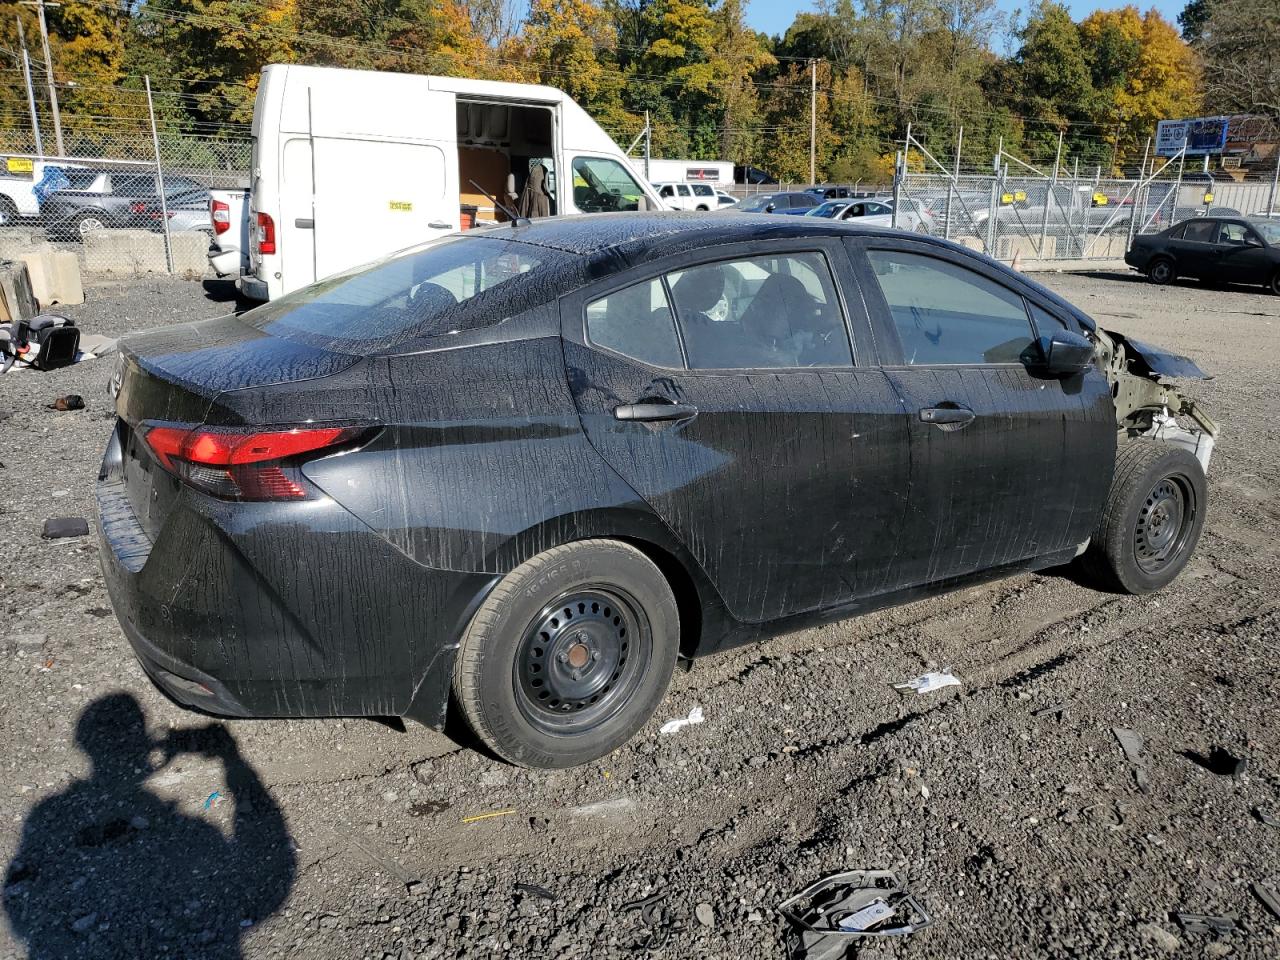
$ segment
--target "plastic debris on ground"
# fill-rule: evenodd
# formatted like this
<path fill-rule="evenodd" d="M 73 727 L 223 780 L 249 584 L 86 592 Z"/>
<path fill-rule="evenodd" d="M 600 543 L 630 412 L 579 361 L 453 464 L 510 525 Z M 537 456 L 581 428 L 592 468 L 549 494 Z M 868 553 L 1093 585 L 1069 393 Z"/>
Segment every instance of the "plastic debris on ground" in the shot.
<path fill-rule="evenodd" d="M 1213 934 L 1217 936 L 1227 936 L 1236 931 L 1236 923 L 1234 919 L 1228 917 L 1181 912 L 1177 912 L 1174 917 L 1183 931 L 1188 934 Z"/>
<path fill-rule="evenodd" d="M 1112 730 L 1127 760 L 1132 765 L 1136 783 L 1139 788 L 1145 791 L 1147 787 L 1147 775 L 1142 759 L 1142 752 L 1144 745 L 1144 739 L 1134 731 L 1126 728 L 1113 727 Z"/>
<path fill-rule="evenodd" d="M 1273 813 L 1266 807 L 1258 806 L 1253 809 L 1254 814 L 1261 823 L 1270 827 L 1280 827 L 1280 818 Z"/>
<path fill-rule="evenodd" d="M 77 394 L 70 394 L 56 398 L 52 403 L 47 405 L 49 409 L 61 412 L 80 410 L 85 408 L 85 403 L 82 397 Z"/>
<path fill-rule="evenodd" d="M 929 693 L 952 686 L 961 686 L 960 678 L 954 677 L 949 668 L 940 672 L 930 672 L 904 682 L 893 685 L 894 689 L 904 692 L 911 690 L 919 694 Z"/>
<path fill-rule="evenodd" d="M 54 539 L 85 536 L 89 534 L 89 526 L 86 519 L 77 517 L 69 518 L 51 518 L 44 521 L 43 529 L 41 535 L 43 539 Z"/>
<path fill-rule="evenodd" d="M 687 718 L 679 718 L 670 720 L 664 723 L 660 728 L 660 734 L 672 734 L 677 732 L 683 728 L 690 725 L 703 723 L 704 719 L 704 712 L 700 706 L 693 706 Z"/>
<path fill-rule="evenodd" d="M 861 938 L 884 938 L 910 935 L 933 922 L 923 903 L 909 892 L 907 882 L 894 871 L 857 870 L 833 874 L 816 882 L 779 905 L 778 910 L 792 926 L 787 932 L 788 956 L 793 960 L 838 960 L 845 957 Z"/>
<path fill-rule="evenodd" d="M 1272 914 L 1276 919 L 1280 921 L 1280 877 L 1274 877 L 1267 879 L 1253 882 L 1250 889 L 1258 899 Z"/>

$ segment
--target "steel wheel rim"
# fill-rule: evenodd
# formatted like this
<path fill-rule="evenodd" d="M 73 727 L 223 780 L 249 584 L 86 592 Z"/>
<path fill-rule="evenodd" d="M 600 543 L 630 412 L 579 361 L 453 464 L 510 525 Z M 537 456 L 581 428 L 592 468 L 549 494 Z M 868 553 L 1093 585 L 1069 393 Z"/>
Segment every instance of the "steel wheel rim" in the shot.
<path fill-rule="evenodd" d="M 1167 262 L 1161 261 L 1156 264 L 1152 269 L 1152 278 L 1158 282 L 1164 282 L 1168 280 L 1171 268 Z"/>
<path fill-rule="evenodd" d="M 513 666 L 513 680 L 517 704 L 523 717 L 536 729 L 552 735 L 571 735 L 594 729 L 619 714 L 634 695 L 648 669 L 653 649 L 651 626 L 641 607 L 629 593 L 615 586 L 576 587 L 545 606 L 531 621 L 519 644 Z"/>
<path fill-rule="evenodd" d="M 1134 541 L 1136 561 L 1141 569 L 1148 574 L 1157 574 L 1181 557 L 1188 540 L 1195 517 L 1194 495 L 1189 487 L 1176 477 L 1165 477 L 1155 484 L 1140 506 Z"/>

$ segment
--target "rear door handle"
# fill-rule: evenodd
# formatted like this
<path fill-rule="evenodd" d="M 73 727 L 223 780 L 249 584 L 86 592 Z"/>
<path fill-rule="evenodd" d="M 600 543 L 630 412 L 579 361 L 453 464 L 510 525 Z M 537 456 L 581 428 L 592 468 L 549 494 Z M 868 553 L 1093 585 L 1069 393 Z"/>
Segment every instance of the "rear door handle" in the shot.
<path fill-rule="evenodd" d="M 644 422 L 680 420 L 695 417 L 698 412 L 697 408 L 689 404 L 643 402 L 639 403 L 618 405 L 614 410 L 614 418 L 620 421 L 639 421 Z"/>
<path fill-rule="evenodd" d="M 936 407 L 920 409 L 919 414 L 920 421 L 937 425 L 947 425 L 966 426 L 975 420 L 976 416 L 972 410 L 960 407 Z"/>
<path fill-rule="evenodd" d="M 435 229 L 453 229 L 453 225 L 442 221 L 432 221 L 427 224 L 428 228 Z"/>

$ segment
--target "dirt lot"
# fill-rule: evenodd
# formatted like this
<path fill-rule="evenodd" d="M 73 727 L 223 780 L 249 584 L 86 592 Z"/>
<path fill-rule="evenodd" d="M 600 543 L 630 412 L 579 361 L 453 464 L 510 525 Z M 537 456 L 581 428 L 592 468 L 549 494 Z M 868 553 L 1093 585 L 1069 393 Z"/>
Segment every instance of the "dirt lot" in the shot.
<path fill-rule="evenodd" d="M 1151 599 L 1098 594 L 1060 575 L 1025 576 L 744 649 L 678 674 L 658 717 L 629 745 L 596 766 L 553 774 L 516 771 L 417 727 L 403 733 L 373 721 L 213 722 L 173 707 L 143 677 L 109 611 L 92 538 L 41 541 L 46 516 L 94 516 L 92 485 L 112 419 L 106 389 L 112 361 L 95 361 L 55 374 L 21 373 L 0 378 L 0 589 L 4 599 L 0 634 L 0 853 L 7 867 L 0 957 L 550 957 L 784 957 L 778 901 L 815 878 L 840 868 L 879 867 L 901 870 L 937 918 L 933 926 L 901 940 L 868 944 L 861 958 L 1280 957 L 1280 925 L 1250 892 L 1250 882 L 1280 873 L 1280 828 L 1264 825 L 1254 808 L 1280 813 L 1277 544 L 1280 521 L 1280 299 L 1245 290 L 1150 286 L 1127 274 L 1043 278 L 1107 326 L 1196 357 L 1217 379 L 1191 387 L 1225 425 L 1210 477 L 1212 512 L 1192 568 L 1169 590 Z M 70 310 L 88 332 L 116 333 L 226 312 L 225 289 L 154 280 L 92 288 L 87 305 Z M 889 684 L 950 664 L 964 686 L 903 698 Z M 1170 915 L 1177 910 L 1234 917 L 1239 931 L 1223 938 L 1182 933 Z M 1248 762 L 1238 776 L 1211 773 L 1192 760 L 1219 747 Z M 1118 725 L 1145 737 L 1140 779 L 1111 732 Z M 707 721 L 670 736 L 658 735 L 659 721 L 685 715 L 700 704 Z M 45 406 L 61 394 L 82 393 L 88 409 L 58 414 Z M 625 903 L 664 893 L 651 927 Z"/>

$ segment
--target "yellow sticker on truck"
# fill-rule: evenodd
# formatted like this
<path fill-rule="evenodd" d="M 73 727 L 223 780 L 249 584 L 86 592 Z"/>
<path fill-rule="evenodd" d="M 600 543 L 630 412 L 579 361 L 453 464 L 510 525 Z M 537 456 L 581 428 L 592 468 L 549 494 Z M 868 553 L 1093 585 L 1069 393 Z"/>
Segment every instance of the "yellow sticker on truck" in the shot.
<path fill-rule="evenodd" d="M 389 210 L 397 212 L 411 212 L 413 207 L 412 203 L 407 201 L 397 201 L 393 200 L 389 202 Z"/>
<path fill-rule="evenodd" d="M 9 157 L 6 161 L 6 165 L 8 173 L 34 173 L 34 165 L 31 159 Z"/>

